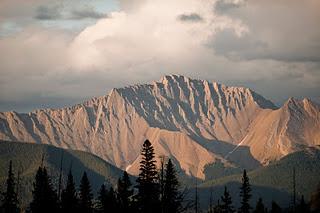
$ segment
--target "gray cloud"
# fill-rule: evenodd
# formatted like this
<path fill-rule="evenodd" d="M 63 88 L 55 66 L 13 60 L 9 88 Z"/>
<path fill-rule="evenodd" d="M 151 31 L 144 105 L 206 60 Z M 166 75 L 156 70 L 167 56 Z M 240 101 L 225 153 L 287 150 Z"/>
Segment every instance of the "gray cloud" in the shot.
<path fill-rule="evenodd" d="M 65 11 L 63 14 L 63 6 L 61 5 L 56 5 L 46 6 L 42 5 L 37 8 L 36 11 L 34 18 L 40 20 L 72 20 L 93 19 L 97 19 L 106 18 L 108 14 L 101 13 L 97 11 L 92 7 L 88 6 L 84 6 L 76 8 L 70 11 Z"/>
<path fill-rule="evenodd" d="M 179 20 L 183 22 L 202 22 L 204 20 L 203 17 L 196 13 L 192 13 L 188 14 L 182 14 L 178 16 L 178 20 Z"/>
<path fill-rule="evenodd" d="M 83 7 L 85 8 L 76 9 L 71 11 L 71 14 L 70 19 L 87 19 L 85 18 L 95 19 L 106 18 L 107 16 L 107 14 L 97 12 L 94 8 L 90 7 Z"/>
<path fill-rule="evenodd" d="M 287 46 L 289 44 L 280 44 L 275 46 L 268 40 L 261 40 L 250 33 L 244 35 L 240 37 L 236 35 L 234 31 L 230 30 L 223 30 L 217 34 L 213 41 L 209 42 L 209 46 L 213 48 L 216 54 L 223 55 L 231 59 L 244 60 L 258 60 L 256 59 L 275 60 L 289 62 L 320 62 L 320 45 L 315 45 L 311 47 L 306 47 L 301 45 L 300 49 L 296 51 L 293 47 Z"/>
<path fill-rule="evenodd" d="M 62 17 L 61 11 L 61 7 L 57 5 L 51 6 L 47 6 L 41 5 L 43 6 L 39 6 L 36 10 L 36 13 L 34 17 L 35 19 L 44 20 L 54 20 L 61 19 Z"/>
<path fill-rule="evenodd" d="M 245 5 L 245 0 L 244 1 L 240 1 L 224 0 L 218 0 L 215 5 L 215 10 L 220 13 L 224 13 L 230 10 L 236 9 L 241 7 Z"/>
<path fill-rule="evenodd" d="M 212 46 L 217 54 L 226 56 L 230 58 L 236 58 L 246 60 L 254 60 L 258 59 L 275 60 L 290 62 L 320 62 L 320 29 L 318 26 L 318 22 L 320 15 L 318 8 L 320 3 L 314 0 L 301 1 L 297 0 L 286 0 L 282 1 L 270 0 L 254 1 L 256 0 L 248 0 L 244 3 L 237 4 L 231 1 L 226 1 L 219 0 L 216 5 L 216 9 L 230 17 L 238 19 L 248 26 L 249 32 L 244 34 L 240 37 L 231 31 L 221 31 L 212 41 Z"/>

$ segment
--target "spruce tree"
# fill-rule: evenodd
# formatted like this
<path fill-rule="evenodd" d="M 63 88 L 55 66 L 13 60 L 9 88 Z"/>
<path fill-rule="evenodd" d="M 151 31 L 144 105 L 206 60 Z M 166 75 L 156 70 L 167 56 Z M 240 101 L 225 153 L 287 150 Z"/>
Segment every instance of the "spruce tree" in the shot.
<path fill-rule="evenodd" d="M 114 187 L 110 187 L 110 188 L 107 194 L 106 206 L 108 210 L 108 212 L 119 212 L 119 206 L 117 200 L 116 193 L 113 188 Z"/>
<path fill-rule="evenodd" d="M 217 213 L 222 213 L 222 209 L 219 198 L 218 201 L 217 205 L 214 206 L 214 211 L 212 212 Z"/>
<path fill-rule="evenodd" d="M 84 172 L 82 178 L 80 182 L 80 187 L 79 198 L 80 200 L 79 204 L 80 212 L 83 213 L 92 213 L 93 211 L 93 200 L 92 202 L 93 196 L 90 183 L 86 172 Z"/>
<path fill-rule="evenodd" d="M 320 183 L 319 183 L 315 192 L 313 193 L 312 194 L 311 198 L 310 207 L 312 212 L 320 212 Z"/>
<path fill-rule="evenodd" d="M 310 211 L 309 205 L 305 202 L 304 197 L 305 196 L 302 196 L 300 202 L 297 207 L 296 210 L 297 213 L 309 213 Z"/>
<path fill-rule="evenodd" d="M 251 196 L 251 188 L 247 174 L 245 169 L 243 172 L 242 182 L 242 186 L 240 187 L 240 191 L 241 205 L 239 211 L 239 212 L 244 213 L 249 213 L 251 208 L 252 208 L 249 203 Z"/>
<path fill-rule="evenodd" d="M 9 165 L 7 181 L 6 182 L 6 190 L 3 194 L 2 204 L 2 208 L 5 213 L 16 213 L 19 211 L 17 195 L 15 190 L 15 186 L 16 184 L 14 174 L 12 168 L 12 161 L 10 161 Z"/>
<path fill-rule="evenodd" d="M 208 213 L 214 213 L 213 200 L 212 187 L 210 187 L 210 193 L 209 202 L 209 206 Z"/>
<path fill-rule="evenodd" d="M 107 213 L 108 211 L 107 201 L 108 197 L 108 192 L 106 188 L 105 184 L 102 184 L 98 193 L 98 212 L 103 213 Z"/>
<path fill-rule="evenodd" d="M 140 163 L 140 171 L 139 176 L 137 179 L 137 185 L 138 193 L 136 197 L 137 201 L 137 210 L 142 213 L 146 213 L 155 212 L 159 211 L 160 207 L 159 203 L 159 192 L 157 180 L 157 174 L 155 156 L 153 147 L 149 140 L 146 140 L 143 145 L 141 153 L 142 159 Z"/>
<path fill-rule="evenodd" d="M 61 212 L 66 213 L 73 212 L 78 210 L 78 206 L 79 202 L 77 196 L 75 185 L 73 177 L 71 170 L 70 170 L 68 174 L 67 182 L 66 187 L 62 192 L 61 197 Z"/>
<path fill-rule="evenodd" d="M 259 198 L 258 203 L 257 201 L 256 207 L 254 211 L 254 213 L 265 213 L 266 211 L 265 207 L 263 203 L 262 198 Z"/>
<path fill-rule="evenodd" d="M 158 176 L 159 178 L 158 183 L 159 181 L 159 196 L 161 212 L 163 213 L 164 211 L 164 193 L 165 177 L 165 156 L 161 155 L 163 156 L 160 156 L 160 168 Z"/>
<path fill-rule="evenodd" d="M 167 165 L 166 163 L 165 174 L 164 186 L 163 201 L 163 208 L 165 213 L 176 213 L 180 211 L 181 210 L 182 202 L 182 196 L 180 192 L 179 191 L 179 182 L 173 165 L 171 159 L 169 159 Z"/>
<path fill-rule="evenodd" d="M 131 198 L 133 194 L 132 186 L 128 173 L 125 171 L 124 170 L 122 178 L 118 180 L 117 191 L 118 201 L 120 209 L 120 212 L 123 213 L 129 212 L 131 207 Z"/>
<path fill-rule="evenodd" d="M 234 208 L 232 204 L 232 199 L 228 191 L 226 186 L 225 185 L 224 191 L 224 195 L 221 197 L 222 203 L 220 206 L 221 210 L 221 213 L 231 213 L 235 212 Z"/>
<path fill-rule="evenodd" d="M 282 211 L 282 210 L 278 204 L 274 201 L 272 201 L 271 209 L 270 213 L 281 213 Z"/>
<path fill-rule="evenodd" d="M 45 167 L 39 167 L 39 168 L 36 174 L 35 181 L 33 185 L 33 192 L 32 190 L 33 199 L 31 203 L 30 204 L 30 209 L 32 213 L 44 213 L 42 212 L 50 213 L 54 213 L 58 211 L 58 200 L 57 195 L 55 191 L 52 186 L 50 178 L 47 173 L 47 171 Z"/>

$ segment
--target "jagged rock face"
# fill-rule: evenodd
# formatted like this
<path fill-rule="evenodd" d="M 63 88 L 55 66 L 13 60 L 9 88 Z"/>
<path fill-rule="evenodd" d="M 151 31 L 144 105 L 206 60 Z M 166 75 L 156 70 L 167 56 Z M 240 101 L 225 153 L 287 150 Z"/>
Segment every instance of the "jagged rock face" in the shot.
<path fill-rule="evenodd" d="M 101 157 L 119 167 L 127 170 L 133 174 L 138 174 L 139 154 L 143 141 L 148 138 L 153 144 L 158 157 L 163 155 L 171 157 L 186 174 L 198 177 L 204 178 L 203 168 L 206 164 L 211 163 L 218 159 L 227 164 L 233 163 L 251 168 L 257 166 L 259 162 L 267 163 L 296 150 L 302 145 L 313 145 L 320 144 L 319 106 L 307 100 L 301 102 L 293 100 L 294 105 L 289 103 L 278 109 L 269 101 L 247 88 L 231 87 L 206 81 L 190 79 L 182 76 L 171 75 L 164 77 L 159 81 L 143 85 L 137 85 L 119 89 L 113 89 L 109 94 L 69 108 L 39 110 L 26 114 L 11 112 L 0 113 L 0 139 L 7 140 L 50 144 L 61 147 L 88 151 Z M 243 152 L 243 147 L 238 148 L 238 144 L 248 145 L 251 149 Z"/>

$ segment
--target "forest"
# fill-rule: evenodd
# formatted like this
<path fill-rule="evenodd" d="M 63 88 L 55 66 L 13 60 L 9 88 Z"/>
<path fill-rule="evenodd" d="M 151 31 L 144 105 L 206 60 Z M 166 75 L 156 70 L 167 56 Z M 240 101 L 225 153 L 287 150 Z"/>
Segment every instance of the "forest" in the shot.
<path fill-rule="evenodd" d="M 79 186 L 76 186 L 71 165 L 70 167 L 66 182 L 64 184 L 60 174 L 58 187 L 54 187 L 52 180 L 43 161 L 39 167 L 33 181 L 32 199 L 27 208 L 21 207 L 19 190 L 20 185 L 19 180 L 19 175 L 14 174 L 14 170 L 11 160 L 9 166 L 5 189 L 1 194 L 0 213 L 18 213 L 22 212 L 39 213 L 65 213 L 69 212 L 90 213 L 127 213 L 131 212 L 136 213 L 178 213 L 183 212 L 206 213 L 247 213 L 251 212 L 256 213 L 279 213 L 283 212 L 298 213 L 313 213 L 320 212 L 320 184 L 317 188 L 309 201 L 305 201 L 303 196 L 298 198 L 294 192 L 292 196 L 292 201 L 288 207 L 282 208 L 278 205 L 276 200 L 272 201 L 271 205 L 267 205 L 263 203 L 263 197 L 259 198 L 252 206 L 252 192 L 249 177 L 246 170 L 243 170 L 241 187 L 239 189 L 240 206 L 234 206 L 231 195 L 226 185 L 222 195 L 216 195 L 211 189 L 209 200 L 209 206 L 205 207 L 201 207 L 198 192 L 197 183 L 193 190 L 181 184 L 175 167 L 171 159 L 162 159 L 160 163 L 160 168 L 157 168 L 154 149 L 150 141 L 146 140 L 143 144 L 141 151 L 140 171 L 138 177 L 133 181 L 125 170 L 122 176 L 118 180 L 116 188 L 103 183 L 98 191 L 97 197 L 94 195 L 92 187 L 86 171 L 84 170 Z M 213 202 L 213 197 L 219 197 L 218 202 Z M 267 206 L 272 206 L 268 210 Z"/>

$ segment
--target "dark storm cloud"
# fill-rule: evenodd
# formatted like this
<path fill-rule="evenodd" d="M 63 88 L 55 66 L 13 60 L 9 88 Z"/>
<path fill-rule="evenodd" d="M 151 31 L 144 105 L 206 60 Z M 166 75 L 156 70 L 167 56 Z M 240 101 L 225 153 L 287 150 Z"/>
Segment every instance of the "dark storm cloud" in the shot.
<path fill-rule="evenodd" d="M 182 14 L 178 16 L 178 20 L 182 21 L 183 22 L 200 22 L 204 20 L 203 17 L 196 13 L 192 13 L 188 14 Z"/>

